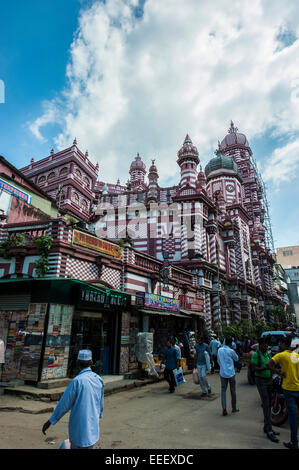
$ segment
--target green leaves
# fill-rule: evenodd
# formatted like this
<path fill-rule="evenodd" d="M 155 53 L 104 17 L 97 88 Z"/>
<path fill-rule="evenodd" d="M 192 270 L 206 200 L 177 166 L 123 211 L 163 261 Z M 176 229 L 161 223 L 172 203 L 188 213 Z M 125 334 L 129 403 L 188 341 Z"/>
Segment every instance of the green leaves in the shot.
<path fill-rule="evenodd" d="M 45 235 L 38 237 L 34 239 L 34 244 L 36 245 L 40 258 L 34 263 L 35 265 L 37 275 L 40 276 L 45 275 L 50 269 L 48 260 L 48 256 L 52 245 L 53 239 L 50 235 L 46 234 Z"/>

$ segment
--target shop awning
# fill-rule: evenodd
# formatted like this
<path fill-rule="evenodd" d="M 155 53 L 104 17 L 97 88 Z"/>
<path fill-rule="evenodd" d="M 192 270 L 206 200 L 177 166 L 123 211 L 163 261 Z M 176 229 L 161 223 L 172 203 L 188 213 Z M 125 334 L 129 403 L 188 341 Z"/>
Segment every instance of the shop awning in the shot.
<path fill-rule="evenodd" d="M 185 315 L 189 315 L 187 316 L 194 315 L 199 316 L 204 319 L 205 319 L 205 314 L 202 312 L 192 311 L 183 309 L 179 309 L 181 310 L 179 311 Z"/>
<path fill-rule="evenodd" d="M 141 312 L 147 314 L 154 314 L 170 316 L 175 316 L 183 318 L 190 318 L 186 315 L 183 315 L 180 313 L 170 311 L 154 310 L 141 309 Z"/>

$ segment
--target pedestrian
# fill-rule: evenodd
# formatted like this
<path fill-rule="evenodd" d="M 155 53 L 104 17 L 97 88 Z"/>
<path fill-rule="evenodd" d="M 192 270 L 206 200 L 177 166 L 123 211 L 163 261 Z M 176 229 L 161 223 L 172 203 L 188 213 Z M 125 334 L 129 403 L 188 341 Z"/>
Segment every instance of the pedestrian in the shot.
<path fill-rule="evenodd" d="M 102 379 L 95 373 L 91 371 L 92 359 L 92 354 L 90 350 L 80 350 L 78 354 L 77 361 L 80 371 L 76 377 L 71 381 L 61 398 L 49 420 L 43 426 L 42 431 L 45 435 L 47 430 L 51 425 L 55 425 L 70 409 L 71 411 L 69 421 L 69 439 L 71 443 L 71 449 L 92 449 L 94 445 L 99 439 L 100 432 L 99 425 L 99 419 L 101 419 L 104 405 L 104 385 Z"/>
<path fill-rule="evenodd" d="M 232 345 L 232 337 L 226 337 L 225 341 L 225 345 L 219 348 L 217 358 L 220 368 L 221 390 L 221 400 L 223 412 L 222 411 L 223 416 L 227 416 L 226 397 L 226 391 L 229 382 L 230 385 L 231 401 L 232 407 L 232 413 L 239 412 L 236 406 L 236 388 L 235 371 L 234 362 L 238 362 L 239 358 L 235 351 L 233 350 Z"/>
<path fill-rule="evenodd" d="M 277 443 L 280 441 L 276 436 L 280 433 L 273 432 L 272 425 L 270 418 L 271 414 L 271 403 L 272 381 L 272 375 L 270 369 L 266 365 L 271 358 L 268 352 L 268 340 L 264 337 L 259 338 L 259 346 L 256 352 L 253 353 L 251 357 L 251 366 L 254 373 L 256 386 L 261 399 L 263 409 L 264 421 L 264 432 L 271 441 Z"/>
<path fill-rule="evenodd" d="M 173 372 L 175 368 L 179 369 L 180 365 L 180 359 L 178 349 L 175 348 L 172 343 L 172 339 L 169 338 L 167 341 L 167 347 L 163 350 L 160 368 L 161 370 L 165 360 L 166 361 L 165 365 L 164 376 L 165 380 L 169 383 L 169 393 L 174 393 L 176 384 L 175 379 Z"/>
<path fill-rule="evenodd" d="M 198 371 L 199 381 L 202 391 L 201 397 L 207 396 L 207 394 L 211 394 L 211 387 L 209 383 L 206 375 L 207 367 L 205 352 L 207 352 L 210 358 L 210 362 L 212 363 L 210 350 L 208 344 L 204 343 L 202 335 L 198 338 L 198 342 L 195 346 L 194 366 Z"/>
<path fill-rule="evenodd" d="M 221 344 L 217 337 L 214 337 L 210 343 L 209 345 L 212 358 L 212 367 L 211 371 L 212 375 L 214 373 L 216 369 L 219 370 L 219 366 L 217 360 L 217 354 L 218 350 L 221 345 Z"/>
<path fill-rule="evenodd" d="M 284 442 L 285 447 L 292 449 L 298 449 L 298 433 L 297 408 L 297 403 L 299 403 L 299 354 L 291 350 L 291 343 L 292 339 L 290 335 L 281 339 L 280 346 L 281 352 L 273 356 L 267 363 L 267 365 L 273 373 L 275 372 L 283 377 L 282 386 L 283 391 L 286 402 L 291 436 L 291 440 L 287 443 Z M 281 371 L 275 370 L 275 366 L 278 362 L 281 367 Z"/>
<path fill-rule="evenodd" d="M 178 342 L 177 338 L 173 337 L 171 340 L 171 343 L 174 348 L 178 351 L 179 360 L 181 360 L 181 349 L 179 345 L 178 346 Z"/>

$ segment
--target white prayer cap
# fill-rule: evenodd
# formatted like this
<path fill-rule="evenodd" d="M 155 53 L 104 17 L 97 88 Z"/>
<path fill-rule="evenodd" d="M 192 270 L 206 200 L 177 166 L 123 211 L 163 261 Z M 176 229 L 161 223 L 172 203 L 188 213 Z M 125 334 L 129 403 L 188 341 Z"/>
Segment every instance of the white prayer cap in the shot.
<path fill-rule="evenodd" d="M 78 354 L 78 360 L 83 361 L 91 361 L 92 359 L 92 352 L 89 350 L 80 350 Z"/>

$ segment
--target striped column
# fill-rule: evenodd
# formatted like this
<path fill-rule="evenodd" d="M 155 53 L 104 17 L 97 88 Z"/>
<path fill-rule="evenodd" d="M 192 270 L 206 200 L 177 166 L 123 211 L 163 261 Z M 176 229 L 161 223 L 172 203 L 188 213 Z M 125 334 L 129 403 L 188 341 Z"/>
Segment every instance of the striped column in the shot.
<path fill-rule="evenodd" d="M 220 299 L 217 292 L 217 294 L 212 294 L 212 318 L 214 323 L 216 324 L 220 322 Z"/>
<path fill-rule="evenodd" d="M 206 228 L 204 225 L 201 229 L 202 231 L 201 244 L 202 242 L 201 248 L 203 257 L 206 259 L 207 259 L 207 243 Z"/>
<path fill-rule="evenodd" d="M 234 319 L 237 323 L 241 322 L 242 315 L 241 312 L 241 308 L 240 301 L 233 300 L 234 310 Z"/>
<path fill-rule="evenodd" d="M 235 277 L 237 274 L 236 261 L 235 248 L 235 244 L 233 243 L 229 243 L 228 245 L 229 253 L 230 271 L 232 277 Z"/>
<path fill-rule="evenodd" d="M 181 254 L 182 258 L 187 258 L 188 256 L 188 248 L 187 231 L 187 227 L 184 225 L 182 225 L 181 230 Z"/>
<path fill-rule="evenodd" d="M 204 297 L 205 303 L 204 303 L 206 322 L 206 327 L 207 329 L 211 329 L 212 325 L 211 305 L 210 293 L 206 291 L 205 294 L 205 299 Z"/>
<path fill-rule="evenodd" d="M 194 245 L 195 253 L 201 253 L 202 240 L 201 239 L 202 233 L 201 226 L 200 224 L 196 224 L 194 230 Z"/>
<path fill-rule="evenodd" d="M 209 227 L 208 231 L 209 235 L 209 239 L 210 255 L 210 263 L 216 265 L 217 265 L 217 260 L 216 241 L 216 228 L 214 227 Z"/>
<path fill-rule="evenodd" d="M 260 320 L 265 322 L 264 307 L 264 302 L 261 300 L 259 300 L 258 306 L 259 318 Z"/>
<path fill-rule="evenodd" d="M 255 282 L 258 287 L 261 287 L 262 285 L 262 283 L 260 273 L 259 262 L 258 260 L 254 260 L 253 262 L 254 270 L 254 276 Z"/>

